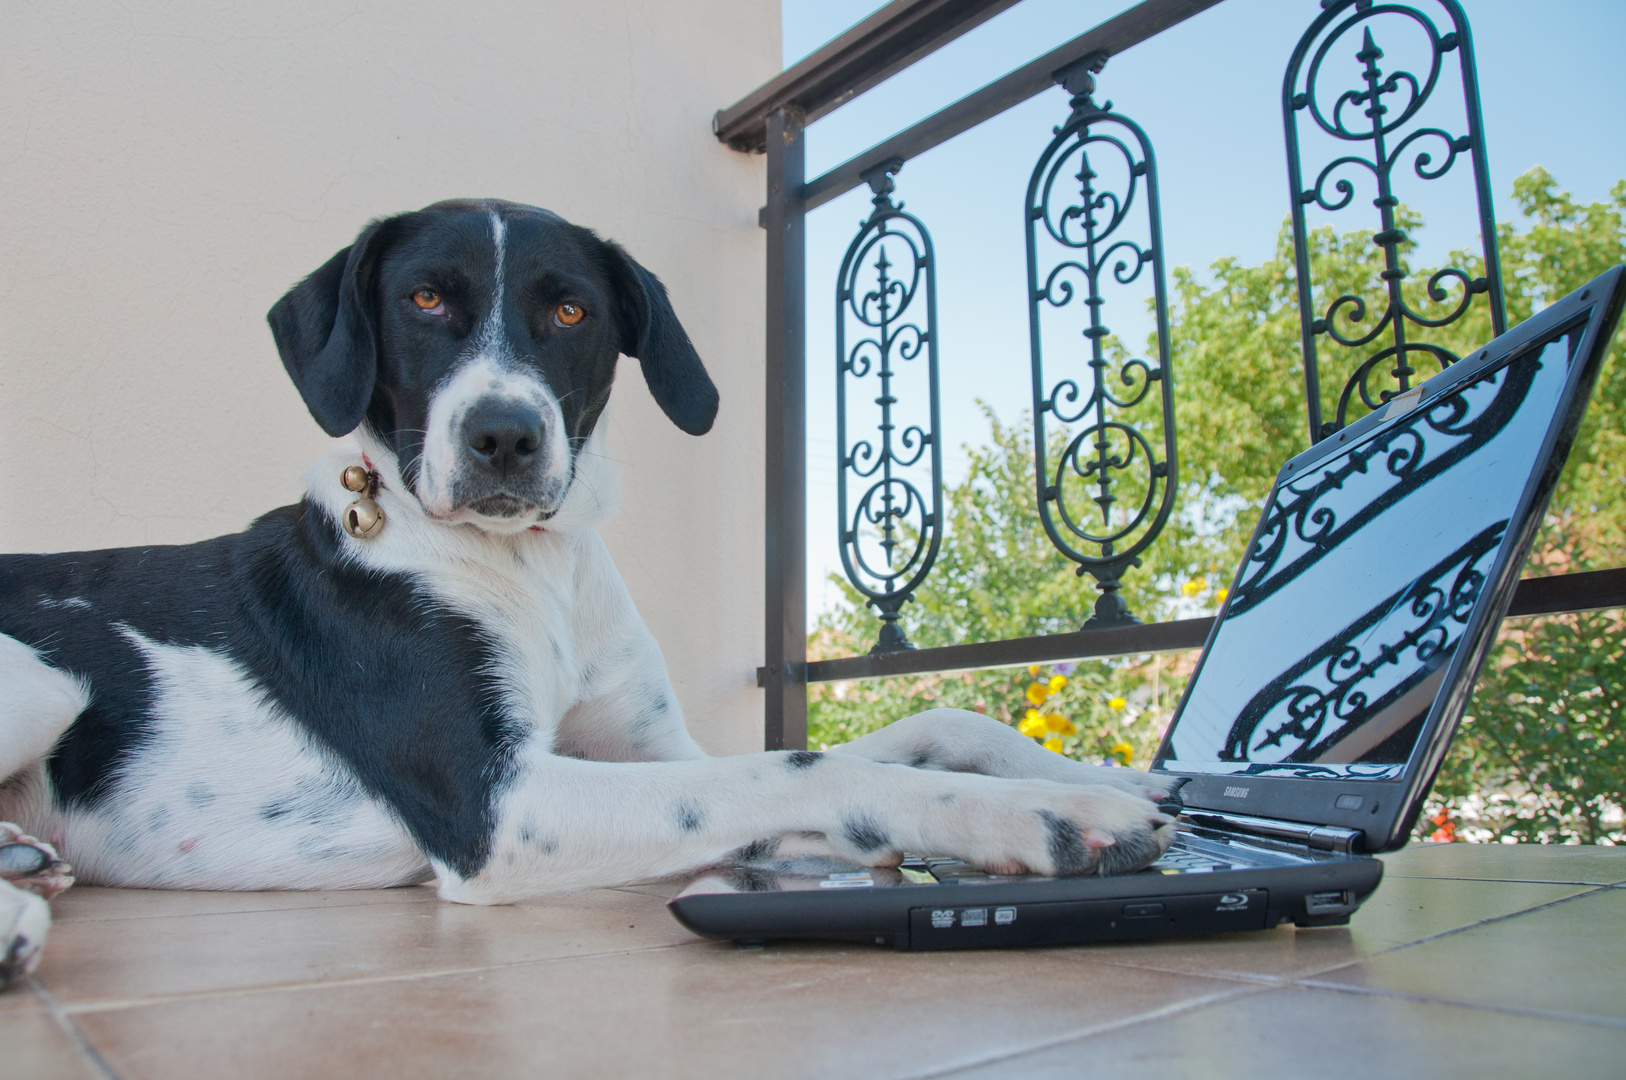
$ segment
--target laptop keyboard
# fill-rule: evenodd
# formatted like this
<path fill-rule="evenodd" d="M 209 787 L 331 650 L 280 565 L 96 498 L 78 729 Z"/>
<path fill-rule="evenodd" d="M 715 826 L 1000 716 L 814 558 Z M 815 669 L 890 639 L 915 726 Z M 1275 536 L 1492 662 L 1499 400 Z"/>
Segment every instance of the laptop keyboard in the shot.
<path fill-rule="evenodd" d="M 1208 839 L 1180 829 L 1165 855 L 1144 870 L 1167 875 L 1205 873 L 1275 866 L 1300 865 L 1311 860 L 1283 852 L 1262 849 L 1236 842 Z M 990 874 L 955 858 L 908 855 L 898 869 L 907 881 L 917 884 L 963 884 L 1015 880 L 1028 876 Z"/>

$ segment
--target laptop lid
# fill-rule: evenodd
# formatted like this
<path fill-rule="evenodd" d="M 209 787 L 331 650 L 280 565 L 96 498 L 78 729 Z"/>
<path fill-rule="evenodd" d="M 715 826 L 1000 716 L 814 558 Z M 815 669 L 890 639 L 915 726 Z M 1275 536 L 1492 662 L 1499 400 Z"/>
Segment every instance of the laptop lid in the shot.
<path fill-rule="evenodd" d="M 1222 609 L 1151 768 L 1192 777 L 1181 793 L 1188 807 L 1359 830 L 1369 852 L 1403 846 L 1469 699 L 1581 419 L 1620 312 L 1626 266 L 1611 271 L 1291 461 L 1280 471 Z"/>

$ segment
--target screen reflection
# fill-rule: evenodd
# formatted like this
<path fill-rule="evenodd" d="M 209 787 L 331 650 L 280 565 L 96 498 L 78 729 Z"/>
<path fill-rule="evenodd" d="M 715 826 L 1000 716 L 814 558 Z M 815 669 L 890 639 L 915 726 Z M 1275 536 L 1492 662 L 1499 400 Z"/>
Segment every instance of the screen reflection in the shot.
<path fill-rule="evenodd" d="M 1162 763 L 1181 771 L 1389 779 L 1400 775 L 1502 544 L 1566 382 L 1571 342 L 1557 338 L 1458 390 L 1413 410 L 1359 443 L 1278 486 L 1233 589 L 1224 619 L 1175 722 Z M 1386 406 L 1396 415 L 1416 398 Z"/>

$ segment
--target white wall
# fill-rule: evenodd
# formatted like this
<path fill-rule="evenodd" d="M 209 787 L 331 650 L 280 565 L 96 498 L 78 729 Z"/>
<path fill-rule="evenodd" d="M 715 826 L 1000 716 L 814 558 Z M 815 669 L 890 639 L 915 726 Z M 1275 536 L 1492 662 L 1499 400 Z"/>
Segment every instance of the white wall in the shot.
<path fill-rule="evenodd" d="M 752 677 L 761 655 L 763 239 L 755 218 L 763 193 L 763 159 L 730 152 L 709 135 L 709 116 L 779 70 L 779 0 L 536 0 L 447 5 L 408 0 L 255 4 L 136 0 L 118 5 L 67 2 L 7 6 L 0 102 L 0 551 L 42 551 L 187 542 L 242 528 L 257 514 L 297 498 L 299 472 L 328 445 L 281 369 L 263 315 L 284 290 L 347 243 L 368 219 L 454 196 L 496 196 L 545 206 L 618 240 L 668 283 L 676 308 L 723 393 L 713 432 L 696 440 L 671 427 L 649 398 L 634 362 L 624 365 L 610 413 L 612 448 L 622 462 L 628 496 L 606 537 L 638 604 L 662 645 L 693 731 L 715 753 L 761 749 L 761 700 Z"/>

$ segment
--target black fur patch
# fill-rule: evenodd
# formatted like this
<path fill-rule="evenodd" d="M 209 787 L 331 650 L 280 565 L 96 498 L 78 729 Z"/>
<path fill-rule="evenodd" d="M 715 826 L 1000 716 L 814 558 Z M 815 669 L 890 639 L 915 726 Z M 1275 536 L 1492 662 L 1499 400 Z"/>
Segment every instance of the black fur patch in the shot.
<path fill-rule="evenodd" d="M 1159 844 L 1155 837 L 1155 830 L 1149 827 L 1147 831 L 1117 835 L 1115 844 L 1099 850 L 1099 862 L 1098 873 L 1104 876 L 1132 873 L 1141 869 L 1157 859 L 1161 853 Z M 1148 826 L 1152 824 L 1148 818 Z"/>
<path fill-rule="evenodd" d="M 493 793 L 508 781 L 515 736 L 503 718 L 499 688 L 491 677 L 495 648 L 473 621 L 447 612 L 405 576 L 371 572 L 340 558 L 338 526 L 308 503 L 272 511 L 245 532 L 187 546 L 137 548 L 55 555 L 0 555 L 0 630 L 37 649 L 46 661 L 89 682 L 92 702 L 59 742 L 47 765 L 58 801 L 67 807 L 96 808 L 116 789 L 126 763 L 141 754 L 152 738 L 154 687 L 143 656 L 119 629 L 123 625 L 160 644 L 216 649 L 243 668 L 265 694 L 343 761 L 364 790 L 389 804 L 425 852 L 467 876 L 478 872 L 489 856 Z M 268 818 L 310 816 L 329 798 L 272 796 L 261 809 Z M 41 605 L 52 599 L 83 598 L 89 605 Z"/>
<path fill-rule="evenodd" d="M 737 849 L 726 856 L 724 861 L 730 863 L 747 863 L 759 861 L 770 858 L 776 854 L 780 845 L 779 838 L 766 838 L 751 842 Z"/>
<path fill-rule="evenodd" d="M 821 752 L 798 750 L 787 752 L 784 757 L 786 766 L 794 770 L 807 769 L 821 762 L 823 757 Z"/>
<path fill-rule="evenodd" d="M 890 838 L 873 816 L 867 813 L 859 813 L 848 817 L 843 823 L 842 834 L 845 839 L 861 852 L 870 853 L 891 847 Z"/>
<path fill-rule="evenodd" d="M 1052 874 L 1063 877 L 1089 874 L 1094 868 L 1094 861 L 1091 856 L 1091 850 L 1083 841 L 1080 828 L 1077 824 L 1050 811 L 1038 811 L 1039 815 L 1049 834 L 1049 851 L 1052 862 Z"/>
<path fill-rule="evenodd" d="M 684 832 L 697 832 L 704 826 L 704 812 L 689 801 L 680 802 L 673 808 L 672 815 L 677 827 Z"/>

